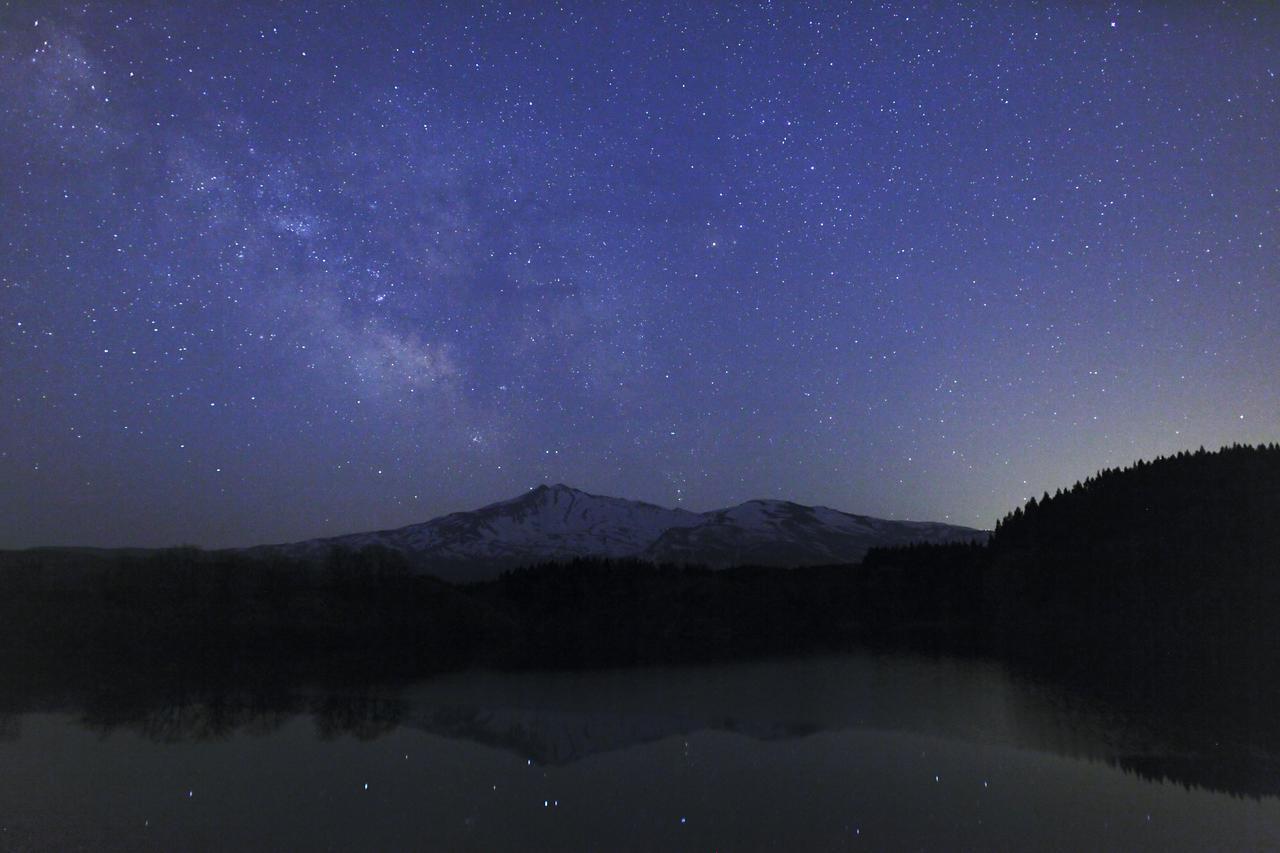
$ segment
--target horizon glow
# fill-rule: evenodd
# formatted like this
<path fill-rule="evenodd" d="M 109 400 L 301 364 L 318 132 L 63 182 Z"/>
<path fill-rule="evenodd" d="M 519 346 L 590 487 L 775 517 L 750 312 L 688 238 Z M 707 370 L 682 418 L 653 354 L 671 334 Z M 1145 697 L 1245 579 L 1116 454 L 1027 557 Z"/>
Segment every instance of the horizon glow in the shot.
<path fill-rule="evenodd" d="M 1280 7 L 1260 4 L 759 4 L 386 4 L 223 4 L 183 9 L 126 4 L 17 4 L 0 10 L 0 548 L 41 545 L 238 546 L 397 527 L 512 497 L 541 482 L 698 511 L 769 497 L 874 516 L 989 527 L 1013 506 L 1107 468 L 1184 449 L 1280 438 Z"/>

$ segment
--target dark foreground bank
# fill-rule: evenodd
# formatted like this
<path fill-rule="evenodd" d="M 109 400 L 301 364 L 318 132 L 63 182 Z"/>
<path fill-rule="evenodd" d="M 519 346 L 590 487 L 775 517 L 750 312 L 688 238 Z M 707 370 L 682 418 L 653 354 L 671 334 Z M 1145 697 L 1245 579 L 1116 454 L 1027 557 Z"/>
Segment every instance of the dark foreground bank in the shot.
<path fill-rule="evenodd" d="M 491 582 L 458 586 L 411 572 L 402 555 L 389 551 L 333 552 L 320 564 L 190 549 L 109 557 L 31 552 L 10 556 L 0 571 L 0 655 L 23 663 L 9 676 L 56 692 L 59 684 L 92 684 L 97 672 L 142 694 L 153 684 L 258 684 L 408 679 L 462 668 L 563 669 L 823 653 L 863 646 L 988 659 L 1126 712 L 1190 721 L 1183 727 L 1203 733 L 1208 725 L 1227 741 L 1248 744 L 1280 710 L 1280 524 L 1280 448 L 1272 446 L 1182 454 L 1120 471 L 1104 471 L 1068 489 L 1032 502 L 1002 520 L 989 543 L 872 551 L 862 564 L 789 570 L 745 567 L 716 571 L 695 567 L 586 560 L 520 569 Z"/>

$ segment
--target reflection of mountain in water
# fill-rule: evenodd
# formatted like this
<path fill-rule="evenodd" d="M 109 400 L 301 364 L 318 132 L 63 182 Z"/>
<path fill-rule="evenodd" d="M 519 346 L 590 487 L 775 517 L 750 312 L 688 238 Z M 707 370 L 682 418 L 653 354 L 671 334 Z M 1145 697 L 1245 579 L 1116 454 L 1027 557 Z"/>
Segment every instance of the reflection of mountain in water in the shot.
<path fill-rule="evenodd" d="M 1185 760 L 1195 757 L 1149 723 L 1128 719 L 1107 708 L 1025 680 L 1014 680 L 998 665 L 976 661 L 900 657 L 853 656 L 800 660 L 769 661 L 712 668 L 629 670 L 588 673 L 469 675 L 423 683 L 413 690 L 402 725 L 504 748 L 543 764 L 565 764 L 602 753 L 705 729 L 769 740 L 842 730 L 900 732 L 1049 752 L 1080 758 L 1154 763 L 1171 754 Z"/>
<path fill-rule="evenodd" d="M 767 741 L 831 731 L 894 732 L 1044 752 L 1104 762 L 1141 776 L 1246 795 L 1280 796 L 1280 736 L 1275 725 L 1243 731 L 1224 730 L 1219 720 L 1188 714 L 1122 713 L 1113 705 L 1010 674 L 998 665 L 979 661 L 866 655 L 768 661 L 721 666 L 558 673 L 463 673 L 398 687 L 322 689 L 169 688 L 65 691 L 56 696 L 8 693 L 0 711 L 0 737 L 19 738 L 21 713 L 52 709 L 77 713 L 86 727 L 103 732 L 124 728 L 158 741 L 220 739 L 239 732 L 266 736 L 299 714 L 313 718 L 318 736 L 374 738 L 400 725 L 506 750 L 540 764 L 563 765 L 604 753 L 704 731 L 731 733 Z"/>
<path fill-rule="evenodd" d="M 760 662 L 717 667 L 637 669 L 581 673 L 473 674 L 447 677 L 415 686 L 404 724 L 449 737 L 460 737 L 508 749 L 542 764 L 567 764 L 596 754 L 707 729 L 769 740 L 847 729 L 913 731 L 968 739 L 992 740 L 991 724 L 1003 729 L 1006 683 L 999 669 L 977 663 L 860 656 Z"/>
<path fill-rule="evenodd" d="M 809 725 L 770 720 L 701 719 L 682 715 L 599 714 L 543 709 L 453 707 L 428 708 L 419 716 L 411 716 L 403 723 L 444 737 L 467 740 L 514 752 L 539 764 L 565 765 L 591 756 L 706 730 L 724 731 L 763 740 L 774 740 L 811 734 L 820 730 Z"/>

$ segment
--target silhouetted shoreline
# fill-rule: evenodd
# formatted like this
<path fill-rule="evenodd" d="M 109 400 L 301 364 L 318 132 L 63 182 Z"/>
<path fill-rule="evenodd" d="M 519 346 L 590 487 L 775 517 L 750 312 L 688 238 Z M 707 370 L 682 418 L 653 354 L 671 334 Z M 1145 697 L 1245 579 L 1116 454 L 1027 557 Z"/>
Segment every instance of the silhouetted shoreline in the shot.
<path fill-rule="evenodd" d="M 1188 453 L 1098 475 L 1011 513 L 988 542 L 873 550 L 860 565 L 791 569 L 747 567 L 719 570 L 628 561 L 581 560 L 523 568 L 482 583 L 457 585 L 412 573 L 402 554 L 382 549 L 331 552 L 322 564 L 189 549 L 47 566 L 36 556 L 0 571 L 0 645 L 11 695 L 56 696 L 61 688 L 87 696 L 146 697 L 158 690 L 271 689 L 271 685 L 395 683 L 473 667 L 541 670 L 706 662 L 867 649 L 983 659 L 1135 718 L 1156 720 L 1181 738 L 1228 745 L 1233 754 L 1280 755 L 1271 720 L 1280 717 L 1280 634 L 1272 628 L 1280 598 L 1280 446 Z"/>

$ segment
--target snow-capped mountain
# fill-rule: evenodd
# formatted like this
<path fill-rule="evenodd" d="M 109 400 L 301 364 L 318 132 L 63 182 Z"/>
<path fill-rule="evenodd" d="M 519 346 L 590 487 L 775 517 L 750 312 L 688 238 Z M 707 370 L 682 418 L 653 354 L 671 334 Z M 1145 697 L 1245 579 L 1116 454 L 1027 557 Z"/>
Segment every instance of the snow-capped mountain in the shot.
<path fill-rule="evenodd" d="M 254 552 L 275 552 L 303 558 L 320 558 L 332 548 L 386 547 L 403 552 L 421 569 L 450 580 L 480 580 L 517 566 L 576 557 L 632 557 L 655 561 L 705 564 L 718 567 L 746 563 L 762 565 L 806 565 L 859 561 L 869 547 L 921 541 L 966 541 L 984 538 L 987 532 L 944 524 L 894 521 L 851 515 L 823 507 L 809 507 L 783 501 L 751 501 L 731 508 L 700 513 L 591 494 L 562 485 L 542 486 L 511 500 L 401 528 L 254 548 Z"/>
<path fill-rule="evenodd" d="M 742 565 L 813 565 L 859 561 L 869 548 L 924 542 L 936 543 L 985 539 L 986 532 L 939 523 L 894 521 L 849 514 L 821 506 L 811 507 L 780 500 L 752 500 L 731 508 L 704 513 L 696 524 L 665 530 L 641 555 L 656 562 L 696 562 L 713 566 Z"/>

